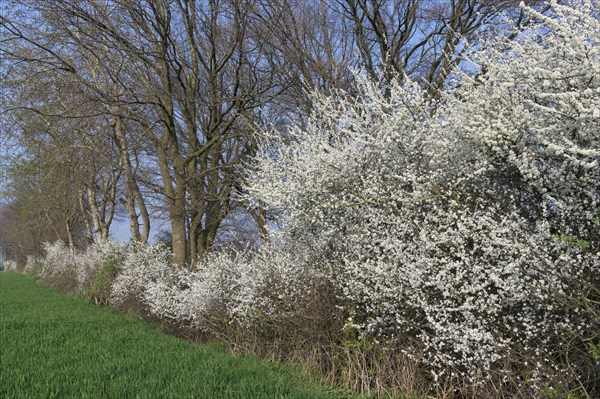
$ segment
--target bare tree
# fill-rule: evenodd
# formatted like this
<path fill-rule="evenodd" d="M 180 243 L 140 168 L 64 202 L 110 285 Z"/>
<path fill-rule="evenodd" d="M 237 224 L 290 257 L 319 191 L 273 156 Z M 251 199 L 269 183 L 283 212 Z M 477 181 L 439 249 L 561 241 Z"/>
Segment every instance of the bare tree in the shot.
<path fill-rule="evenodd" d="M 2 48 L 6 60 L 10 61 L 5 78 L 5 88 L 10 94 L 4 105 L 14 123 L 10 130 L 19 146 L 31 140 L 52 143 L 54 149 L 70 159 L 75 167 L 71 172 L 76 176 L 79 208 L 86 226 L 86 235 L 88 242 L 98 238 L 107 238 L 118 205 L 116 198 L 121 189 L 121 176 L 125 173 L 127 184 L 127 165 L 123 147 L 118 140 L 124 134 L 111 133 L 111 124 L 117 117 L 106 113 L 106 103 L 98 101 L 98 96 L 109 82 L 102 79 L 101 73 L 87 47 L 72 39 L 70 47 L 62 45 L 69 36 L 60 29 L 60 25 L 35 9 L 25 7 L 27 3 L 23 3 L 16 9 L 28 18 L 2 19 L 3 36 L 7 38 Z M 38 124 L 33 128 L 23 122 L 36 120 Z M 129 185 L 125 184 L 125 190 L 130 198 Z"/>
<path fill-rule="evenodd" d="M 331 6 L 340 12 L 341 16 L 351 24 L 357 52 L 368 75 L 377 80 L 385 80 L 406 75 L 416 79 L 420 79 L 434 98 L 438 96 L 453 68 L 459 65 L 470 45 L 476 44 L 485 31 L 497 30 L 497 24 L 511 21 L 517 26 L 525 22 L 524 15 L 519 8 L 519 1 L 509 0 L 454 0 L 443 2 L 428 0 L 331 0 Z M 526 3 L 542 3 L 534 0 Z M 506 33 L 512 32 L 507 28 Z"/>
<path fill-rule="evenodd" d="M 121 166 L 125 179 L 126 201 L 133 233 L 136 237 L 137 206 L 141 211 L 143 200 L 129 162 L 129 142 L 125 133 L 129 125 L 142 129 L 144 135 L 145 155 L 151 157 L 159 172 L 158 178 L 148 186 L 156 190 L 165 202 L 171 225 L 175 263 L 182 264 L 195 259 L 211 247 L 222 223 L 232 209 L 239 205 L 234 192 L 241 178 L 238 168 L 254 151 L 256 140 L 255 132 L 263 110 L 285 88 L 276 80 L 263 36 L 269 32 L 256 17 L 256 2 L 248 0 L 211 1 L 204 4 L 185 0 L 136 2 L 125 0 L 109 2 L 59 0 L 46 4 L 30 3 L 35 15 L 43 19 L 48 30 L 42 40 L 32 39 L 13 24 L 8 25 L 11 34 L 35 49 L 38 63 L 49 61 L 62 74 L 75 76 L 83 91 L 105 106 L 103 113 L 113 118 L 114 138 L 120 150 Z M 57 49 L 47 47 L 42 42 L 59 38 L 68 44 Z M 86 62 L 74 62 L 75 56 L 81 56 Z"/>

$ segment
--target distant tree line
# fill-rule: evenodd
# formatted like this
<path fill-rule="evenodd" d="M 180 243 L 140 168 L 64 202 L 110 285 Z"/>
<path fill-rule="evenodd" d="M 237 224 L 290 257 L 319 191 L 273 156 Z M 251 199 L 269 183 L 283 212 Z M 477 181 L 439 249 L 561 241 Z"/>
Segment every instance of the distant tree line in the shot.
<path fill-rule="evenodd" d="M 485 44 L 485 37 L 504 35 L 509 39 L 514 27 L 527 25 L 528 19 L 514 0 L 283 0 L 275 1 L 253 0 L 58 0 L 47 2 L 31 0 L 6 0 L 0 21 L 3 130 L 10 155 L 2 159 L 8 173 L 2 220 L 4 234 L 19 240 L 43 241 L 61 239 L 71 246 L 83 246 L 108 236 L 117 215 L 128 219 L 132 240 L 144 243 L 150 238 L 152 214 L 169 219 L 174 263 L 192 265 L 218 242 L 230 237 L 246 241 L 267 239 L 268 212 L 260 201 L 249 201 L 243 192 L 248 169 L 267 128 L 283 137 L 291 125 L 304 126 L 313 106 L 310 91 L 356 90 L 352 70 L 362 70 L 372 80 L 384 83 L 405 75 L 419 83 L 433 100 L 448 88 L 449 76 L 471 49 Z M 530 0 L 529 4 L 544 11 L 544 6 Z"/>

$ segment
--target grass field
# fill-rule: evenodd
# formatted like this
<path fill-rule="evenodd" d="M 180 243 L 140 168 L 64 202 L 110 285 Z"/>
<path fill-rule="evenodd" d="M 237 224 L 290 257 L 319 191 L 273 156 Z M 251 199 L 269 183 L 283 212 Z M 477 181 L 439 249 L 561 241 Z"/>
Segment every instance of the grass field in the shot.
<path fill-rule="evenodd" d="M 266 398 L 342 398 L 350 396 L 341 392 L 312 384 L 308 387 L 302 387 L 296 370 L 291 367 L 274 366 L 251 357 L 233 357 L 214 345 L 195 345 L 161 333 L 152 327 L 136 319 L 115 313 L 112 309 L 98 307 L 75 297 L 62 295 L 50 288 L 40 285 L 32 278 L 14 273 L 0 273 L 0 398 Z"/>

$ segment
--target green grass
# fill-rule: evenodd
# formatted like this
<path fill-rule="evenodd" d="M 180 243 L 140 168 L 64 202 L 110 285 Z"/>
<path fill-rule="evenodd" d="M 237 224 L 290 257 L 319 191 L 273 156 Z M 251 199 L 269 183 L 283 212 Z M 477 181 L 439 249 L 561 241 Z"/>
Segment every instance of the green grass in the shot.
<path fill-rule="evenodd" d="M 270 364 L 251 357 L 233 357 L 215 345 L 197 345 L 166 335 L 137 319 L 118 314 L 108 308 L 99 307 L 75 297 L 63 295 L 36 282 L 33 278 L 15 273 L 0 273 L 0 398 L 260 398 L 342 398 L 351 396 L 342 392 L 313 384 L 302 386 L 297 369 Z"/>

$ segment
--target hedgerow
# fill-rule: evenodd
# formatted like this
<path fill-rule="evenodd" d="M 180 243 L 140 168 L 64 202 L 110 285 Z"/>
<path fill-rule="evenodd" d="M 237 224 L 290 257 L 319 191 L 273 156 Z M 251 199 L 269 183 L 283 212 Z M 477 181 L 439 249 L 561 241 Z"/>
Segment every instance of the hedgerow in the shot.
<path fill-rule="evenodd" d="M 456 71 L 441 100 L 433 101 L 417 83 L 404 76 L 378 84 L 357 73 L 355 91 L 313 95 L 314 111 L 307 122 L 263 143 L 247 185 L 251 201 L 261 200 L 278 219 L 278 228 L 271 232 L 274 241 L 257 249 L 207 254 L 192 270 L 171 266 L 170 253 L 160 246 L 131 246 L 125 249 L 106 243 L 79 254 L 61 244 L 50 245 L 40 276 L 51 283 L 72 272 L 78 293 L 91 286 L 110 253 L 120 253 L 109 302 L 119 308 L 135 302 L 147 313 L 173 324 L 232 340 L 233 332 L 290 347 L 285 330 L 299 331 L 295 338 L 316 340 L 324 349 L 325 367 L 340 377 L 339 366 L 365 373 L 366 391 L 378 377 L 369 371 L 385 356 L 411 364 L 413 374 L 426 381 L 420 389 L 442 395 L 528 397 L 571 395 L 588 398 L 600 393 L 597 348 L 600 342 L 600 249 L 599 244 L 600 174 L 600 30 L 595 3 L 583 1 L 562 5 L 552 2 L 551 18 L 524 7 L 535 21 L 510 41 L 498 39 L 470 52 L 466 72 Z M 375 357 L 362 356 L 360 367 L 348 360 L 358 349 Z M 382 392 L 391 388 L 382 384 L 374 388 Z M 349 355 L 342 362 L 338 353 Z"/>

